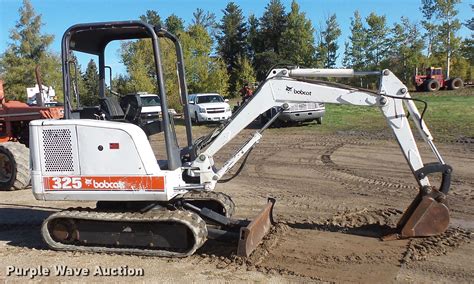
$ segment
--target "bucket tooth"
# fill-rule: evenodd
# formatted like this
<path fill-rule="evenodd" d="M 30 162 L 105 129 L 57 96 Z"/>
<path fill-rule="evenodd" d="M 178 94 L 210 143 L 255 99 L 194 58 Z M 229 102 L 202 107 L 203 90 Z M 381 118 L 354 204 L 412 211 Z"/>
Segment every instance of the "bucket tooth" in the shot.
<path fill-rule="evenodd" d="M 449 211 L 444 194 L 433 188 L 427 193 L 420 192 L 405 212 L 398 223 L 399 237 L 403 238 L 418 237 L 424 237 L 442 234 L 447 230 L 450 218 L 449 215 Z"/>
<path fill-rule="evenodd" d="M 242 256 L 248 257 L 257 247 L 266 234 L 268 233 L 273 223 L 273 208 L 275 203 L 275 199 L 269 198 L 266 206 L 248 226 L 240 228 L 240 235 L 238 244 L 237 255 Z"/>

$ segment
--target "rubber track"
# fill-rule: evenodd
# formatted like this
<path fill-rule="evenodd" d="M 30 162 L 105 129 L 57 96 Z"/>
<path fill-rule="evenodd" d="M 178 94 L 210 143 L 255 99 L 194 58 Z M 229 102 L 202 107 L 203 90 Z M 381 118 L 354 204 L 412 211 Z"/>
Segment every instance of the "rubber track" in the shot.
<path fill-rule="evenodd" d="M 222 205 L 225 210 L 226 213 L 226 217 L 231 218 L 235 211 L 235 204 L 231 198 L 230 196 L 221 192 L 207 191 L 191 191 L 186 193 L 179 199 L 190 200 L 190 201 L 197 200 L 212 200 L 216 201 Z"/>
<path fill-rule="evenodd" d="M 114 253 L 118 253 L 165 257 L 185 257 L 193 254 L 197 249 L 203 245 L 207 238 L 207 230 L 206 223 L 196 214 L 192 212 L 179 210 L 171 211 L 156 211 L 144 213 L 126 212 L 119 213 L 105 212 L 98 212 L 88 208 L 79 208 L 75 209 L 70 209 L 53 214 L 44 221 L 41 230 L 44 241 L 52 248 L 56 250 L 89 252 Z M 49 222 L 56 218 L 71 218 L 89 220 L 105 221 L 144 222 L 171 221 L 184 224 L 192 231 L 196 241 L 194 246 L 188 252 L 172 252 L 164 250 L 140 249 L 132 248 L 96 247 L 70 245 L 57 242 L 52 239 L 47 228 Z"/>

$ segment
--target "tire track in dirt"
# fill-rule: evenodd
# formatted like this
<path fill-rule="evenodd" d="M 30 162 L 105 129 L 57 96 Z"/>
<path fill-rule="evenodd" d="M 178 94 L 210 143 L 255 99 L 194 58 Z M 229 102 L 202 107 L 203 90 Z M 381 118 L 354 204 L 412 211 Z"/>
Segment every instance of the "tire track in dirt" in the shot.
<path fill-rule="evenodd" d="M 325 166 L 326 166 L 334 170 L 329 172 L 328 177 L 337 180 L 342 180 L 354 182 L 371 185 L 380 186 L 384 188 L 388 187 L 396 189 L 417 189 L 418 187 L 410 185 L 407 185 L 385 181 L 380 180 L 367 177 L 361 175 L 348 168 L 338 165 L 332 161 L 331 156 L 336 151 L 347 144 L 339 143 L 327 149 L 321 156 L 321 160 Z M 357 145 L 359 144 L 354 144 L 350 143 L 353 145 Z"/>
<path fill-rule="evenodd" d="M 282 168 L 287 167 L 290 169 L 295 167 L 295 163 L 298 167 L 305 168 L 309 168 L 316 172 L 318 176 L 330 181 L 333 181 L 344 184 L 345 189 L 349 190 L 354 194 L 364 196 L 368 194 L 379 196 L 382 195 L 396 197 L 406 197 L 413 194 L 412 190 L 416 192 L 416 187 L 412 186 L 364 177 L 334 164 L 331 159 L 331 154 L 345 144 L 339 139 L 332 139 L 321 144 L 329 145 L 329 148 L 325 150 L 321 156 L 315 157 L 310 157 L 296 158 L 285 160 L 279 160 L 277 165 Z M 253 161 L 256 169 L 252 172 L 247 172 L 248 177 L 255 176 L 261 181 L 267 180 L 269 183 L 273 181 L 278 180 L 280 184 L 288 183 L 288 181 L 296 182 L 300 185 L 309 186 L 314 186 L 314 181 L 312 177 L 300 177 L 296 179 L 290 170 L 287 174 L 281 172 L 273 173 L 271 171 L 274 166 L 268 164 L 268 160 L 273 157 L 268 155 L 259 157 Z M 372 142 L 361 141 L 361 142 L 356 141 L 350 145 L 372 145 Z M 331 207 L 341 211 L 342 207 Z M 318 145 L 321 143 L 313 143 L 308 145 Z M 314 151 L 321 153 L 320 148 L 319 151 Z M 300 148 L 304 148 L 303 144 Z"/>
<path fill-rule="evenodd" d="M 399 218 L 403 212 L 400 210 L 394 208 L 378 209 L 371 209 L 366 208 L 356 211 L 349 211 L 341 212 L 336 214 L 331 218 L 325 221 L 323 225 L 328 228 L 332 231 L 331 228 L 343 228 L 340 232 L 344 232 L 344 229 L 350 229 L 370 225 L 392 226 L 396 225 L 396 219 L 394 218 Z"/>
<path fill-rule="evenodd" d="M 414 261 L 423 261 L 435 256 L 445 255 L 463 245 L 470 243 L 473 237 L 473 233 L 471 231 L 460 228 L 449 228 L 446 232 L 440 235 L 423 238 L 416 238 L 411 239 L 401 262 L 403 264 L 407 264 Z"/>
<path fill-rule="evenodd" d="M 275 225 L 264 239 L 262 244 L 258 247 L 250 257 L 246 258 L 239 257 L 232 253 L 232 248 L 226 244 L 227 252 L 231 252 L 226 256 L 217 254 L 222 251 L 222 247 L 214 250 L 215 254 L 211 251 L 195 256 L 192 261 L 195 264 L 205 263 L 214 265 L 219 269 L 228 269 L 232 270 L 243 269 L 249 271 L 257 271 L 271 275 L 288 275 L 309 278 L 313 280 L 324 281 L 324 278 L 301 274 L 288 268 L 282 268 L 270 260 L 278 254 L 279 239 L 284 238 L 287 234 L 301 230 L 311 230 L 343 233 L 349 235 L 358 235 L 379 237 L 389 232 L 395 226 L 396 221 L 403 212 L 395 208 L 376 209 L 365 208 L 361 210 L 349 210 L 336 213 L 333 217 L 323 221 L 303 224 L 299 223 L 281 222 Z M 317 256 L 317 261 L 327 263 L 333 263 L 339 265 L 345 264 L 349 265 L 386 262 L 396 257 L 398 264 L 404 265 L 409 263 L 428 259 L 434 256 L 445 255 L 457 248 L 470 242 L 473 234 L 469 231 L 457 228 L 451 228 L 442 235 L 425 238 L 411 239 L 408 243 L 406 251 L 399 254 L 391 249 L 385 252 L 392 256 L 388 259 L 380 255 L 371 253 L 342 255 L 322 254 Z M 297 246 L 305 245 L 296 243 Z M 312 259 L 307 261 L 316 261 Z"/>
<path fill-rule="evenodd" d="M 235 255 L 236 247 L 236 243 L 232 245 L 220 243 L 211 249 L 207 249 L 205 253 L 196 254 L 188 258 L 191 263 L 195 265 L 209 264 L 214 265 L 218 269 L 224 269 L 232 271 L 240 270 L 253 271 L 257 271 L 269 275 L 275 275 L 301 277 L 310 280 L 322 281 L 322 279 L 315 277 L 309 277 L 305 275 L 297 273 L 289 269 L 265 266 L 261 264 L 277 245 L 279 240 L 284 234 L 290 230 L 288 226 L 282 223 L 278 223 L 273 226 L 268 234 L 264 237 L 263 241 L 249 257 L 243 257 Z M 227 251 L 227 255 L 222 255 L 222 251 Z"/>

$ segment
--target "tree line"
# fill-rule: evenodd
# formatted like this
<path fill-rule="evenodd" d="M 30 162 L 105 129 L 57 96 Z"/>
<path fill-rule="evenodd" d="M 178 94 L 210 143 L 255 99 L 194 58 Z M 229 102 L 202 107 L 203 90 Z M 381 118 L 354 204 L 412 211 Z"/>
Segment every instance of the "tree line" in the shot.
<path fill-rule="evenodd" d="M 462 25 L 474 30 L 472 18 L 465 23 L 459 22 L 457 6 L 461 0 L 421 0 L 419 8 L 424 20 L 415 23 L 404 16 L 390 26 L 385 16 L 373 12 L 364 18 L 359 11 L 354 11 L 350 21 L 350 35 L 344 42 L 344 46 L 339 46 L 341 30 L 336 14 L 330 15 L 319 23 L 317 28 L 300 8 L 297 1 L 293 1 L 288 11 L 280 0 L 269 0 L 261 16 L 251 14 L 246 19 L 241 8 L 234 2 L 228 2 L 224 9 L 222 18 L 217 20 L 214 14 L 198 8 L 194 13 L 191 21 L 188 25 L 174 13 L 163 20 L 157 10 L 147 10 L 139 19 L 151 24 L 161 26 L 178 36 L 183 45 L 188 88 L 190 93 L 203 92 L 217 92 L 230 97 L 237 96 L 242 84 L 262 81 L 272 66 L 283 65 L 319 68 L 333 68 L 339 66 L 363 71 L 390 68 L 409 86 L 415 68 L 438 66 L 448 69 L 451 77 L 458 76 L 472 81 L 473 73 L 473 38 L 462 38 L 457 35 Z M 0 75 L 5 83 L 6 95 L 24 99 L 26 86 L 34 84 L 34 66 L 40 63 L 46 81 L 57 89 L 61 87 L 60 64 L 58 56 L 48 50 L 54 36 L 41 34 L 41 15 L 36 15 L 29 0 L 23 0 L 23 6 L 19 9 L 20 18 L 9 36 L 12 41 L 0 58 Z M 149 59 L 153 56 L 150 44 L 145 39 L 122 43 L 119 53 L 126 70 L 126 74 L 118 74 L 113 79 L 112 86 L 121 94 L 140 91 L 156 92 L 155 79 L 157 73 Z M 170 96 L 172 107 L 179 108 L 178 86 L 175 68 L 174 46 L 165 40 L 161 40 L 166 89 Z M 86 102 L 92 103 L 96 102 L 97 65 L 91 60 L 77 82 Z"/>

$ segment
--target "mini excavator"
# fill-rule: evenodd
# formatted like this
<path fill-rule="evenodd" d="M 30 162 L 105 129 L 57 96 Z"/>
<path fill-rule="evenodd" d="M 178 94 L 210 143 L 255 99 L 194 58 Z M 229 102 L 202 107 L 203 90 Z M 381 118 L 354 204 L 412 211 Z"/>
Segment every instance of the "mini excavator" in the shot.
<path fill-rule="evenodd" d="M 290 103 L 314 102 L 378 107 L 395 137 L 420 189 L 417 196 L 402 216 L 396 229 L 400 238 L 431 236 L 443 233 L 449 225 L 449 212 L 446 201 L 452 168 L 444 162 L 423 119 L 406 87 L 391 71 L 357 72 L 351 69 L 322 69 L 278 68 L 271 70 L 250 99 L 229 119 L 206 136 L 193 140 L 191 119 L 189 113 L 183 54 L 178 38 L 166 30 L 140 21 L 124 21 L 80 24 L 69 27 L 62 39 L 63 82 L 65 99 L 64 120 L 35 120 L 30 123 L 30 138 L 33 192 L 36 199 L 50 201 L 96 201 L 96 208 L 72 208 L 52 214 L 43 223 L 41 230 L 44 241 L 54 250 L 112 252 L 173 257 L 190 256 L 209 239 L 233 239 L 238 242 L 237 255 L 249 256 L 272 226 L 272 212 L 275 200 L 269 199 L 261 212 L 251 221 L 233 218 L 234 203 L 228 195 L 214 191 L 217 184 L 241 158 L 246 158 L 250 151 L 260 140 L 264 131 Z M 131 102 L 126 106 L 119 106 L 115 98 L 106 95 L 105 72 L 105 47 L 113 40 L 148 39 L 152 46 L 157 89 L 161 98 L 162 120 L 144 123 L 139 120 L 140 104 Z M 160 39 L 168 39 L 174 44 L 180 97 L 184 107 L 184 120 L 186 128 L 186 146 L 180 147 L 177 141 L 173 118 L 169 115 L 160 48 Z M 79 95 L 73 79 L 74 69 L 72 50 L 99 56 L 99 92 L 100 106 L 88 107 L 80 105 Z M 219 168 L 214 162 L 213 156 L 262 113 L 275 107 L 280 111 L 254 134 Z M 323 77 L 351 77 L 368 75 L 378 77 L 378 89 L 374 91 L 316 79 Z M 407 110 L 419 134 L 430 147 L 438 162 L 423 164 L 405 110 Z M 166 158 L 157 160 L 148 139 L 148 134 L 163 133 Z M 436 173 L 442 175 L 440 187 L 431 186 L 429 176 Z"/>

